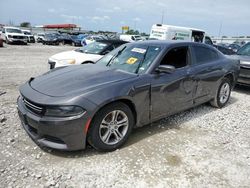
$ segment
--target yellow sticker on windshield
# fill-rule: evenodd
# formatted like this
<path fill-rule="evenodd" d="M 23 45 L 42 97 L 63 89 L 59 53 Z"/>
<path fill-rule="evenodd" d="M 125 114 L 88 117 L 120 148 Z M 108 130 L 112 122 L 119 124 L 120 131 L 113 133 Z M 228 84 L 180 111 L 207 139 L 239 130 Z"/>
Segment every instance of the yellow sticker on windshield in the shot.
<path fill-rule="evenodd" d="M 139 59 L 132 57 L 130 58 L 125 62 L 128 64 L 133 64 Z"/>

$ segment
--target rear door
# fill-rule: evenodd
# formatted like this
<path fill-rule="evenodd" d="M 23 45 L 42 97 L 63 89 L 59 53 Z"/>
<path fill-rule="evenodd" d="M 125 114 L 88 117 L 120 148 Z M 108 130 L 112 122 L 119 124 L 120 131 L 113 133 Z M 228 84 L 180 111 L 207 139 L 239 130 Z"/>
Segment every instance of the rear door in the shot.
<path fill-rule="evenodd" d="M 216 50 L 205 46 L 206 45 L 193 44 L 191 48 L 191 51 L 193 59 L 190 70 L 189 74 L 192 75 L 193 81 L 196 82 L 196 85 L 194 97 L 194 104 L 199 104 L 205 102 L 209 100 L 214 96 L 214 92 L 216 89 L 218 81 L 223 73 L 222 72 L 222 66 L 220 62 L 220 57 Z"/>

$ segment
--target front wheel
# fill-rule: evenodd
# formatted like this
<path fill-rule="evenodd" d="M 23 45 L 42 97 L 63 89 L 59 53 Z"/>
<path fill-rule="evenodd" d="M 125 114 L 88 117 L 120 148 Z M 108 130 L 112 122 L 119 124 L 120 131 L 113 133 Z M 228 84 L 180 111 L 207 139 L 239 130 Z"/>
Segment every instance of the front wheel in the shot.
<path fill-rule="evenodd" d="M 230 97 L 232 86 L 230 80 L 228 78 L 224 78 L 221 83 L 217 91 L 217 94 L 215 98 L 210 102 L 212 106 L 219 108 L 221 108 L 225 106 L 228 101 Z"/>
<path fill-rule="evenodd" d="M 100 110 L 95 116 L 90 126 L 89 132 L 88 135 L 88 140 L 89 144 L 93 146 L 96 149 L 100 151 L 112 151 L 120 147 L 126 142 L 134 124 L 134 117 L 131 110 L 130 109 L 126 104 L 119 102 L 118 103 L 114 103 L 107 106 Z"/>
<path fill-rule="evenodd" d="M 60 41 L 58 44 L 59 46 L 63 46 L 65 44 L 64 41 Z"/>

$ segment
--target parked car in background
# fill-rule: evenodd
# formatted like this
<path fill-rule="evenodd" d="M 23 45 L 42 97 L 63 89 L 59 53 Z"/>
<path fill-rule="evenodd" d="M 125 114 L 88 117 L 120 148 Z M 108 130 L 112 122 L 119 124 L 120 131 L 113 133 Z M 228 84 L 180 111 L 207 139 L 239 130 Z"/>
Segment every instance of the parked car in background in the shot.
<path fill-rule="evenodd" d="M 4 27 L 2 31 L 1 36 L 3 39 L 7 44 L 12 43 L 20 43 L 28 45 L 27 44 L 27 37 L 21 30 L 21 29 L 14 27 Z"/>
<path fill-rule="evenodd" d="M 40 145 L 62 150 L 77 150 L 84 149 L 88 143 L 96 149 L 102 151 L 112 151 L 122 146 L 127 140 L 133 128 L 145 125 L 165 117 L 210 101 L 213 106 L 221 108 L 225 106 L 229 100 L 231 91 L 237 79 L 239 71 L 238 61 L 227 58 L 211 46 L 197 43 L 182 42 L 150 41 L 146 42 L 126 43 L 105 56 L 95 64 L 87 64 L 79 66 L 71 66 L 55 70 L 31 79 L 20 87 L 20 95 L 17 101 L 19 117 L 25 130 L 32 139 Z"/>
<path fill-rule="evenodd" d="M 0 47 L 3 47 L 3 40 L 0 35 Z"/>
<path fill-rule="evenodd" d="M 232 50 L 226 47 L 218 45 L 212 45 L 225 55 L 233 55 L 237 53 Z"/>
<path fill-rule="evenodd" d="M 30 43 L 35 43 L 35 39 L 33 33 L 32 35 L 31 31 L 27 30 L 22 30 L 22 31 L 27 37 L 27 42 Z"/>
<path fill-rule="evenodd" d="M 41 43 L 42 43 L 42 42 L 45 38 L 45 33 L 38 33 L 34 36 L 36 41 L 36 42 Z"/>
<path fill-rule="evenodd" d="M 46 33 L 43 40 L 42 41 L 43 44 L 46 45 L 63 45 L 64 43 L 63 39 L 60 38 L 60 34 L 56 33 Z"/>
<path fill-rule="evenodd" d="M 81 64 L 90 63 L 94 63 L 108 53 L 126 42 L 118 40 L 99 40 L 101 41 L 91 43 L 81 48 L 75 50 L 59 53 L 54 55 L 48 59 L 48 63 L 50 68 L 51 69 L 64 66 Z"/>
<path fill-rule="evenodd" d="M 100 36 L 87 36 L 84 40 L 84 41 L 86 44 L 87 45 L 94 42 L 101 40 L 105 39 L 104 38 Z"/>
<path fill-rule="evenodd" d="M 248 43 L 243 46 L 237 51 L 237 55 L 233 56 L 234 59 L 236 59 L 240 60 L 240 72 L 239 77 L 237 81 L 239 84 L 246 85 L 250 86 L 250 43 Z"/>
<path fill-rule="evenodd" d="M 68 44 L 74 46 L 75 43 L 74 42 L 72 39 L 72 37 L 68 34 L 59 34 L 58 37 L 59 38 L 62 45 Z"/>
<path fill-rule="evenodd" d="M 127 42 L 132 42 L 141 41 L 144 39 L 139 35 L 131 35 L 123 34 L 121 35 L 120 35 L 119 39 Z"/>
<path fill-rule="evenodd" d="M 235 52 L 236 52 L 242 47 L 240 45 L 236 44 L 232 43 L 234 44 L 231 44 L 227 47 L 230 49 L 234 51 Z"/>
<path fill-rule="evenodd" d="M 82 42 L 81 44 L 82 38 L 78 37 L 78 35 L 70 35 L 70 37 L 72 41 L 72 46 L 82 46 Z"/>

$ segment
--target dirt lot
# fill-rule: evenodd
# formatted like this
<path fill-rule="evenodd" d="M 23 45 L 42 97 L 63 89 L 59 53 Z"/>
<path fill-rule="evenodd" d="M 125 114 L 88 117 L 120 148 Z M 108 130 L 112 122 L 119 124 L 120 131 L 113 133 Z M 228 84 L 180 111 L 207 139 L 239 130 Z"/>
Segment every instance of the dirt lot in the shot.
<path fill-rule="evenodd" d="M 75 47 L 44 46 L 36 44 L 26 46 L 10 45 L 0 48 L 0 187 L 117 187 L 219 187 L 250 187 L 250 88 L 238 87 L 232 92 L 232 96 L 228 105 L 222 109 L 213 108 L 208 105 L 203 105 L 141 128 L 134 130 L 127 144 L 120 149 L 110 153 L 100 153 L 91 148 L 77 152 L 61 152 L 48 149 L 42 150 L 31 140 L 22 128 L 16 111 L 16 100 L 18 96 L 18 87 L 32 76 L 36 76 L 47 71 L 47 58 L 58 52 L 69 50 Z"/>

